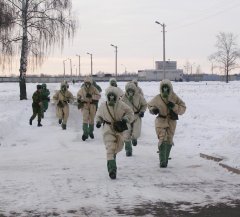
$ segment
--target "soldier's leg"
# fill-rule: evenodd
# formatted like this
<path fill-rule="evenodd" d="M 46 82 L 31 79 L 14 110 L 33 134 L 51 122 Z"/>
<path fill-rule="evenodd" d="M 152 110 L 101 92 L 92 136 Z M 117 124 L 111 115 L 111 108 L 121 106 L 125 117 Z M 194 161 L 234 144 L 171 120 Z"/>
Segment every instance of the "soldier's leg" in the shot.
<path fill-rule="evenodd" d="M 128 130 L 124 131 L 124 140 L 126 155 L 127 157 L 132 156 L 132 145 L 131 140 L 132 128 L 130 124 L 128 126 Z"/>
<path fill-rule="evenodd" d="M 116 142 L 115 144 L 116 138 L 113 136 L 115 135 L 107 134 L 109 135 L 104 135 L 105 147 L 106 147 L 107 163 L 107 167 L 110 179 L 116 179 L 117 172 L 116 157 Z"/>
<path fill-rule="evenodd" d="M 142 122 L 140 117 L 138 117 L 134 122 L 132 128 L 132 142 L 133 146 L 136 146 L 137 144 L 137 139 L 140 137 L 141 133 L 141 126 Z"/>
<path fill-rule="evenodd" d="M 29 121 L 29 124 L 32 125 L 32 121 L 34 120 L 37 115 L 37 113 L 33 108 L 33 113 Z"/>
<path fill-rule="evenodd" d="M 167 166 L 167 144 L 168 146 L 167 137 L 167 132 L 166 128 L 159 128 L 155 131 L 157 131 L 159 140 L 158 147 L 159 151 L 159 155 L 160 167 L 164 167 L 163 168 Z"/>
<path fill-rule="evenodd" d="M 96 105 L 91 105 L 90 109 L 89 120 L 89 127 L 88 131 L 90 138 L 92 138 L 93 140 L 94 136 L 93 132 L 94 130 L 94 120 L 96 112 Z"/>
<path fill-rule="evenodd" d="M 116 154 L 114 152 L 114 144 L 108 144 L 107 147 L 107 167 L 109 175 L 110 178 L 112 179 L 116 179 L 117 171 L 116 158 Z"/>
<path fill-rule="evenodd" d="M 175 133 L 176 125 L 176 121 L 173 121 L 169 123 L 169 128 L 167 128 L 167 136 L 168 134 L 167 139 L 166 154 L 166 159 L 167 157 L 166 162 L 168 166 L 168 160 L 170 155 L 171 149 L 173 145 L 173 138 Z"/>
<path fill-rule="evenodd" d="M 60 124 L 62 123 L 63 115 L 63 109 L 58 107 L 56 107 L 56 114 L 59 120 L 58 121 L 59 125 Z"/>
<path fill-rule="evenodd" d="M 42 114 L 42 109 L 41 106 L 38 110 L 37 117 L 38 115 L 38 125 L 36 126 L 41 127 L 42 126 L 41 122 Z"/>
<path fill-rule="evenodd" d="M 66 130 L 67 121 L 69 116 L 69 106 L 67 105 L 65 105 L 63 109 L 63 118 L 62 125 L 61 125 L 63 130 Z"/>
<path fill-rule="evenodd" d="M 84 142 L 87 138 L 88 140 L 89 132 L 88 128 L 89 114 L 89 109 L 83 108 L 82 111 L 83 119 L 83 123 L 82 127 L 83 131 L 82 139 Z"/>
<path fill-rule="evenodd" d="M 127 157 L 132 156 L 132 146 L 131 141 L 125 141 L 124 144 L 125 142 L 125 147 L 126 155 Z"/>

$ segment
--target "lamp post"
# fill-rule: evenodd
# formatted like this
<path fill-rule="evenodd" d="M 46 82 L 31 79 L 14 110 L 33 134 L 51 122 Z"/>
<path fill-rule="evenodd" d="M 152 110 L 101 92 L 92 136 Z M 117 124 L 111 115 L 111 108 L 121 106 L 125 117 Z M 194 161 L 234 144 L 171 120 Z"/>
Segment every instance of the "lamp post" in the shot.
<path fill-rule="evenodd" d="M 125 75 L 127 73 L 127 69 L 125 65 L 124 64 L 120 64 L 125 68 Z"/>
<path fill-rule="evenodd" d="M 65 63 L 68 59 L 64 60 L 63 61 L 63 72 L 64 70 L 63 74 L 65 80 Z"/>
<path fill-rule="evenodd" d="M 191 75 L 193 71 L 193 65 L 194 67 L 195 63 L 192 63 L 191 66 Z"/>
<path fill-rule="evenodd" d="M 163 28 L 163 74 L 165 80 L 165 29 L 166 25 L 163 23 L 161 24 L 160 22 L 156 21 L 155 22 L 155 23 L 161 25 Z"/>
<path fill-rule="evenodd" d="M 91 53 L 87 53 L 89 56 L 90 54 L 91 60 L 91 75 L 92 77 L 93 69 L 92 58 L 92 54 Z"/>
<path fill-rule="evenodd" d="M 81 74 L 80 67 L 80 55 L 76 55 L 79 59 L 79 79 Z"/>
<path fill-rule="evenodd" d="M 72 62 L 71 58 L 69 58 L 70 62 L 70 69 L 71 79 L 72 77 Z"/>
<path fill-rule="evenodd" d="M 117 57 L 118 47 L 112 44 L 110 45 L 115 48 L 115 76 L 117 79 Z"/>

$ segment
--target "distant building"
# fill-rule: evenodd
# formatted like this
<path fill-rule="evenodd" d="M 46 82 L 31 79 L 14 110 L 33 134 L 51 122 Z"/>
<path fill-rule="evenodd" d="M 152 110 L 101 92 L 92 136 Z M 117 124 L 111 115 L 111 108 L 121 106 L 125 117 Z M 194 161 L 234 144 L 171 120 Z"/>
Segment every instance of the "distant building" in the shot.
<path fill-rule="evenodd" d="M 154 80 L 157 81 L 162 80 L 164 79 L 163 62 L 164 61 L 156 61 L 155 64 L 155 69 L 138 70 L 138 74 L 139 80 L 143 80 L 150 81 Z M 166 61 L 165 64 L 165 78 L 170 80 L 181 81 L 183 80 L 183 70 L 181 69 L 177 69 L 177 62 L 175 61 Z"/>

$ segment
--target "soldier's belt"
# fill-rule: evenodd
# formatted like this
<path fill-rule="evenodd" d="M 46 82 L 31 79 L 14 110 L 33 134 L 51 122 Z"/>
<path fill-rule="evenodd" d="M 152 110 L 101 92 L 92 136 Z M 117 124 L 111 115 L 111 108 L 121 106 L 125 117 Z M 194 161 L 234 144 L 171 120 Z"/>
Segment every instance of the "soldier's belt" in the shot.
<path fill-rule="evenodd" d="M 111 125 L 111 122 L 105 121 L 104 119 L 103 124 L 103 125 L 106 124 Z"/>
<path fill-rule="evenodd" d="M 166 119 L 168 117 L 160 114 L 159 113 L 157 117 L 163 118 Z"/>

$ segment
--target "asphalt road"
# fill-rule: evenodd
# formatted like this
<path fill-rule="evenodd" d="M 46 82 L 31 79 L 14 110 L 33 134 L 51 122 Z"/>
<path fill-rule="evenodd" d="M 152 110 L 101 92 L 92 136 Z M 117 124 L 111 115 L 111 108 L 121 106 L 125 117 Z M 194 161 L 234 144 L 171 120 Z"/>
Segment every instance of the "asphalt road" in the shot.
<path fill-rule="evenodd" d="M 240 201 L 232 201 L 231 203 L 227 204 L 220 203 L 218 204 L 212 205 L 208 205 L 204 207 L 192 207 L 191 210 L 185 211 L 179 209 L 180 206 L 183 205 L 189 206 L 190 204 L 180 204 L 161 203 L 161 202 L 153 204 L 149 203 L 150 204 L 143 204 L 138 206 L 133 209 L 129 210 L 122 209 L 119 207 L 115 210 L 122 216 L 142 216 L 165 217 L 240 217 Z"/>
<path fill-rule="evenodd" d="M 126 217 L 142 216 L 162 217 L 240 217 L 240 200 L 236 201 L 232 201 L 227 204 L 221 203 L 212 205 L 208 205 L 204 207 L 195 206 L 188 210 L 182 210 L 179 208 L 183 205 L 188 207 L 192 204 L 182 203 L 174 204 L 163 202 L 151 203 L 147 203 L 141 204 L 130 209 L 127 209 L 123 207 L 116 207 L 115 210 L 118 214 L 117 216 Z M 39 214 L 36 210 L 32 211 L 25 211 L 25 213 L 20 213 L 12 211 L 10 215 L 1 214 L 1 209 L 0 211 L 0 217 L 20 217 L 18 216 L 25 217 L 52 217 L 56 216 L 59 217 L 66 216 L 65 214 L 61 214 L 56 211 L 52 212 L 41 212 Z M 80 217 L 84 217 L 86 216 L 91 217 L 91 213 L 83 207 L 79 210 L 71 210 L 67 211 L 67 216 Z M 104 214 L 103 215 L 104 211 L 102 211 L 100 216 L 109 216 Z"/>

